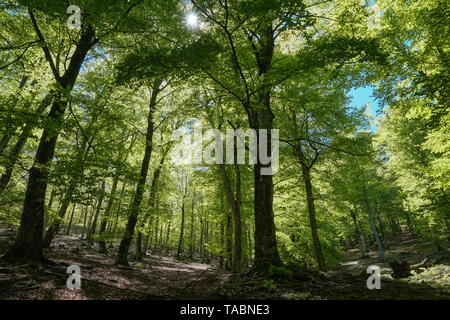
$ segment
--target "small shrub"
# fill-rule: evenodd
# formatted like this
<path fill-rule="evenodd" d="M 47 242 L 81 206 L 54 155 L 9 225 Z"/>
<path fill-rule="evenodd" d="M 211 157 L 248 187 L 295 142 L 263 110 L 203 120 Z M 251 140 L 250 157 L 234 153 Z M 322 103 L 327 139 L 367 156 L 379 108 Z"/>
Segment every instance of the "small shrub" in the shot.
<path fill-rule="evenodd" d="M 269 292 L 271 293 L 275 291 L 277 287 L 273 280 L 264 280 L 263 283 L 264 288 Z"/>

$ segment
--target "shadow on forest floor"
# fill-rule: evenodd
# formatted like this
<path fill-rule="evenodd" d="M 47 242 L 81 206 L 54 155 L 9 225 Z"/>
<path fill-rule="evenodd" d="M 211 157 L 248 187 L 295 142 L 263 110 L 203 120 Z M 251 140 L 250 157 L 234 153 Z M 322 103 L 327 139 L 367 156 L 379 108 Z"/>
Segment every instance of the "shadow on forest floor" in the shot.
<path fill-rule="evenodd" d="M 343 263 L 326 273 L 310 270 L 301 270 L 287 277 L 281 277 L 274 279 L 266 279 L 242 275 L 232 275 L 218 268 L 205 264 L 190 262 L 183 262 L 167 257 L 150 256 L 138 263 L 132 262 L 130 267 L 118 267 L 113 265 L 113 254 L 101 255 L 81 244 L 77 236 L 61 236 L 56 239 L 52 249 L 45 251 L 46 256 L 58 264 L 32 270 L 24 266 L 0 265 L 0 299 L 46 299 L 50 300 L 119 299 L 147 300 L 160 299 L 190 299 L 194 300 L 211 299 L 444 299 L 449 297 L 449 263 L 433 266 L 422 273 L 404 280 L 394 280 L 384 277 L 382 281 L 381 290 L 367 290 L 365 281 L 369 275 L 364 273 L 367 265 L 377 264 L 376 252 L 372 252 L 371 258 L 359 260 L 354 250 L 349 250 Z M 415 263 L 431 252 L 427 246 L 407 239 L 398 239 L 389 244 L 386 254 L 390 258 L 397 258 L 406 252 L 408 261 Z M 67 275 L 66 270 L 68 265 L 80 265 L 82 277 L 81 290 L 70 290 L 66 288 Z M 4 253 L 14 240 L 15 231 L 0 226 L 0 254 Z M 380 265 L 384 276 L 390 272 L 387 265 Z"/>
<path fill-rule="evenodd" d="M 137 263 L 130 262 L 131 267 L 119 267 L 113 265 L 114 261 L 113 256 L 98 254 L 94 250 L 81 247 L 79 238 L 74 236 L 59 236 L 51 250 L 45 250 L 45 255 L 58 265 L 46 265 L 38 270 L 33 270 L 28 267 L 20 266 L 0 265 L 0 299 L 44 299 L 48 300 L 125 299 L 151 300 L 156 299 L 206 299 L 217 298 L 216 292 L 221 283 L 230 275 L 219 269 L 205 264 L 180 262 L 168 257 L 148 257 L 141 262 Z M 66 272 L 68 265 L 80 265 L 82 277 L 81 290 L 71 290 L 66 288 L 66 281 L 69 276 Z M 13 243 L 15 231 L 0 227 L 0 255 Z"/>
<path fill-rule="evenodd" d="M 254 299 L 372 299 L 450 299 L 450 256 L 449 251 L 437 253 L 433 243 L 423 242 L 408 234 L 399 234 L 398 236 L 389 238 L 384 241 L 385 248 L 386 262 L 379 262 L 377 247 L 372 248 L 367 258 L 360 259 L 358 248 L 352 248 L 346 251 L 343 262 L 333 267 L 327 273 L 311 270 L 300 270 L 291 276 L 278 272 L 279 276 L 268 279 L 240 276 L 234 276 L 223 286 L 221 293 L 225 298 Z M 395 280 L 391 277 L 392 270 L 388 263 L 394 259 L 400 261 L 404 260 L 412 264 L 420 263 L 425 258 L 433 262 L 433 266 L 414 273 L 410 278 Z M 381 268 L 381 290 L 367 290 L 366 282 L 370 274 L 365 273 L 369 265 L 376 265 Z M 444 244 L 448 249 L 448 243 Z"/>

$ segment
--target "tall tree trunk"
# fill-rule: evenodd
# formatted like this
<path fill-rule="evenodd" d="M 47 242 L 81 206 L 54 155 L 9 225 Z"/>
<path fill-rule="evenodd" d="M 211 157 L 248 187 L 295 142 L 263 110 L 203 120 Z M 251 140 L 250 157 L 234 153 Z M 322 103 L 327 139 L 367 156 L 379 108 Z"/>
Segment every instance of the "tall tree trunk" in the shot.
<path fill-rule="evenodd" d="M 181 220 L 180 234 L 179 238 L 177 251 L 176 256 L 177 259 L 179 259 L 181 255 L 182 250 L 184 233 L 185 223 L 185 200 L 183 197 L 183 201 L 181 209 L 182 213 Z"/>
<path fill-rule="evenodd" d="M 116 211 L 115 214 L 114 221 L 111 228 L 111 232 L 115 234 L 118 223 L 119 218 L 122 208 L 122 203 L 124 196 L 126 185 L 127 180 L 124 180 L 122 186 L 121 192 L 120 193 L 119 198 L 115 211 Z"/>
<path fill-rule="evenodd" d="M 194 212 L 195 202 L 193 198 L 192 200 L 191 212 L 190 219 L 190 233 L 189 240 L 190 238 L 189 249 L 189 256 L 192 260 L 194 252 Z"/>
<path fill-rule="evenodd" d="M 169 249 L 170 243 L 170 239 L 171 225 L 171 221 L 170 219 L 167 227 L 166 235 L 165 246 L 168 251 Z"/>
<path fill-rule="evenodd" d="M 303 163 L 301 163 L 302 173 L 306 193 L 309 218 L 313 244 L 315 254 L 319 269 L 323 271 L 326 269 L 326 264 L 324 256 L 322 250 L 319 237 L 316 216 L 314 198 L 310 173 L 310 169 Z"/>
<path fill-rule="evenodd" d="M 153 117 L 154 109 L 157 103 L 157 97 L 161 86 L 162 80 L 156 79 L 153 84 L 153 89 L 151 95 L 148 118 L 147 121 L 147 128 L 145 150 L 144 157 L 141 166 L 141 170 L 134 198 L 131 206 L 126 229 L 120 243 L 115 262 L 115 264 L 122 265 L 128 265 L 128 254 L 130 245 L 133 238 L 135 228 L 138 218 L 140 212 L 140 208 L 144 192 L 145 184 L 147 177 L 153 145 L 153 134 L 154 128 Z"/>
<path fill-rule="evenodd" d="M 279 256 L 275 231 L 275 226 L 273 208 L 273 175 L 263 175 L 261 169 L 270 170 L 272 163 L 265 164 L 258 151 L 257 162 L 254 166 L 254 201 L 255 229 L 254 238 L 255 254 L 254 267 L 257 272 L 267 273 L 272 265 L 281 265 L 281 261 Z M 254 54 L 258 65 L 258 69 L 260 84 L 260 89 L 256 98 L 256 104 L 249 114 L 251 128 L 256 129 L 260 149 L 261 133 L 260 129 L 267 130 L 267 141 L 266 148 L 268 156 L 272 156 L 272 134 L 274 115 L 271 109 L 271 98 L 272 86 L 267 76 L 272 67 L 272 61 L 274 49 L 274 32 L 272 26 L 270 25 L 261 28 L 261 48 Z"/>
<path fill-rule="evenodd" d="M 254 165 L 254 201 L 255 223 L 255 232 L 254 237 L 255 255 L 254 266 L 256 270 L 264 273 L 268 271 L 270 266 L 281 264 L 277 247 L 273 209 L 273 177 L 270 175 L 262 175 L 260 171 L 263 167 L 260 163 L 259 164 Z"/>
<path fill-rule="evenodd" d="M 52 192 L 51 192 L 49 201 L 47 205 L 47 210 L 46 212 L 47 214 L 44 215 L 44 229 L 48 222 L 47 219 L 48 221 L 48 212 L 52 210 L 52 207 L 56 193 L 56 189 L 52 189 Z"/>
<path fill-rule="evenodd" d="M 55 94 L 51 109 L 47 117 L 44 128 L 35 157 L 34 163 L 29 172 L 29 176 L 25 196 L 21 221 L 15 242 L 9 250 L 2 258 L 3 260 L 10 261 L 26 260 L 39 263 L 46 261 L 42 251 L 43 245 L 43 234 L 45 203 L 45 196 L 47 188 L 47 180 L 51 163 L 53 158 L 57 140 L 60 131 L 63 118 L 67 105 L 67 95 L 72 89 L 78 76 L 81 67 L 88 52 L 96 42 L 94 29 L 88 27 L 83 31 L 78 42 L 67 69 L 63 76 L 55 75 L 60 91 Z M 33 15 L 32 17 L 34 24 L 36 24 Z M 51 59 L 47 54 L 47 59 Z"/>
<path fill-rule="evenodd" d="M 70 232 L 71 227 L 72 225 L 73 219 L 75 212 L 76 207 L 76 203 L 74 203 L 73 206 L 70 217 L 68 225 L 66 230 L 66 234 L 69 234 Z"/>
<path fill-rule="evenodd" d="M 225 229 L 226 227 L 226 251 L 225 249 L 226 255 L 226 268 L 227 270 L 231 270 L 232 266 L 233 256 L 233 232 L 232 217 L 231 213 L 228 209 L 226 212 Z M 207 233 L 205 231 L 205 239 Z M 206 243 L 206 238 L 205 241 Z"/>
<path fill-rule="evenodd" d="M 82 233 L 80 237 L 80 239 L 83 239 L 87 229 L 90 224 L 92 217 L 92 211 L 90 214 L 89 209 L 90 205 L 87 205 L 86 208 L 86 210 L 83 222 L 83 226 Z M 95 206 L 95 203 L 94 204 Z M 93 206 L 92 207 L 93 209 Z"/>
<path fill-rule="evenodd" d="M 170 149 L 170 147 L 164 151 L 159 164 L 153 173 L 152 181 L 150 189 L 149 201 L 150 215 L 154 213 L 156 197 L 157 189 L 160 176 L 163 165 L 164 165 L 165 159 Z M 142 232 L 138 231 L 136 242 L 136 260 L 139 261 L 142 259 Z M 144 227 L 147 221 L 148 215 L 144 217 L 140 227 Z M 143 254 L 145 255 L 146 250 Z"/>
<path fill-rule="evenodd" d="M 242 242 L 241 209 L 241 182 L 239 165 L 234 163 L 235 183 L 235 191 L 234 193 L 229 179 L 224 164 L 219 164 L 220 171 L 227 200 L 232 212 L 233 226 L 234 237 L 233 246 L 233 253 L 228 255 L 228 250 L 227 253 L 227 258 L 231 264 L 229 266 L 233 272 L 240 272 L 242 265 Z M 227 240 L 231 242 L 228 238 L 232 238 L 231 234 L 229 234 L 229 226 L 232 224 L 227 215 Z M 237 155 L 236 140 L 235 142 L 235 160 Z M 229 243 L 227 241 L 227 249 L 232 250 L 228 247 Z"/>
<path fill-rule="evenodd" d="M 241 204 L 242 200 L 241 187 L 241 179 L 239 165 L 235 163 L 234 167 L 235 171 L 235 195 L 236 193 L 235 202 L 235 208 L 233 211 L 234 240 L 234 247 L 233 258 L 232 271 L 237 273 L 241 271 L 242 267 L 242 234 L 241 211 Z"/>
<path fill-rule="evenodd" d="M 110 214 L 114 201 L 118 183 L 119 179 L 119 173 L 116 173 L 115 177 L 114 175 L 113 183 L 110 195 L 107 206 L 101 220 L 99 231 L 98 234 L 99 232 L 100 237 L 103 237 L 106 230 L 107 225 Z M 98 242 L 99 246 L 99 253 L 103 254 L 107 253 L 107 249 L 106 244 L 104 239 L 102 239 Z"/>
<path fill-rule="evenodd" d="M 118 184 L 120 176 L 120 171 L 118 167 L 115 174 L 109 200 L 105 211 L 100 224 L 99 234 L 102 235 L 107 229 L 108 222 L 110 219 L 111 214 L 114 202 Z M 136 136 L 134 134 L 131 139 L 131 142 L 128 149 L 123 153 L 121 151 L 118 158 L 121 163 L 123 163 L 126 161 L 135 144 L 136 140 Z M 102 238 L 99 242 L 99 253 L 106 254 L 107 252 L 106 242 Z M 122 187 L 122 189 L 119 203 L 119 212 L 120 210 L 120 202 L 123 196 L 125 185 L 125 180 Z M 118 219 L 118 211 L 116 216 Z M 114 230 L 111 228 L 110 226 L 110 230 Z"/>
<path fill-rule="evenodd" d="M 366 195 L 364 189 L 364 203 L 365 203 L 368 214 L 369 222 L 376 242 L 379 253 L 379 258 L 381 262 L 385 262 L 385 258 L 383 246 L 377 229 L 375 223 L 373 215 L 372 209 Z"/>
<path fill-rule="evenodd" d="M 94 236 L 96 230 L 98 218 L 100 215 L 101 210 L 105 193 L 106 184 L 105 180 L 103 180 L 101 188 L 101 193 L 98 200 L 97 207 L 91 226 L 91 227 L 88 233 L 87 238 L 88 246 L 92 246 L 94 242 L 93 236 Z"/>
<path fill-rule="evenodd" d="M 219 239 L 221 250 L 219 258 L 219 266 L 222 268 L 224 268 L 224 255 L 225 237 L 225 229 L 223 221 L 221 221 L 220 226 L 220 239 Z M 200 249 L 202 244 L 200 242 Z"/>
<path fill-rule="evenodd" d="M 365 242 L 365 238 L 361 230 L 360 229 L 356 213 L 356 211 L 351 209 L 350 212 L 351 217 L 354 225 L 355 234 L 359 245 L 360 251 L 360 257 L 362 258 L 368 256 L 366 255 L 367 251 L 367 247 Z"/>
<path fill-rule="evenodd" d="M 249 256 L 249 260 L 252 261 L 253 259 L 252 241 L 251 226 L 248 226 L 248 238 L 247 236 L 248 242 L 248 246 L 249 250 L 248 252 Z"/>
<path fill-rule="evenodd" d="M 407 224 L 408 228 L 413 236 L 414 234 L 415 236 L 415 232 L 411 217 L 410 216 L 409 212 L 405 212 Z"/>

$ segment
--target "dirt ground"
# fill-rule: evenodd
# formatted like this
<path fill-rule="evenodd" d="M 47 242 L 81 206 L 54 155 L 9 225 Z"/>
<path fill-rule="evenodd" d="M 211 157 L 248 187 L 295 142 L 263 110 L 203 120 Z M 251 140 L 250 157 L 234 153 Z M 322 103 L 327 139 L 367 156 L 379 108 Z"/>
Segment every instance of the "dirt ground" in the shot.
<path fill-rule="evenodd" d="M 326 273 L 312 270 L 303 270 L 287 275 L 282 272 L 271 279 L 263 278 L 253 275 L 233 275 L 217 267 L 202 263 L 178 261 L 171 257 L 155 256 L 147 256 L 143 261 L 138 263 L 131 260 L 130 267 L 119 267 L 113 265 L 114 248 L 109 255 L 97 254 L 95 248 L 89 249 L 79 240 L 78 236 L 58 236 L 51 249 L 45 251 L 45 255 L 56 264 L 33 268 L 26 266 L 0 265 L 0 300 L 18 300 L 25 299 L 42 300 L 82 300 L 127 299 L 138 300 L 183 299 L 195 300 L 218 299 L 416 299 L 450 299 L 450 257 L 446 254 L 439 256 L 439 262 L 408 279 L 394 280 L 390 276 L 391 270 L 387 263 L 379 263 L 376 248 L 372 248 L 369 258 L 360 259 L 356 248 L 349 249 L 343 262 Z M 412 264 L 420 262 L 426 257 L 433 259 L 434 249 L 430 243 L 422 243 L 407 234 L 386 240 L 386 255 L 388 259 L 406 260 Z M 368 290 L 366 286 L 366 267 L 374 264 L 380 266 L 382 274 L 382 290 Z M 67 290 L 66 282 L 69 276 L 66 272 L 68 265 L 78 265 L 81 269 L 81 290 Z M 0 256 L 13 242 L 16 231 L 0 225 Z"/>
<path fill-rule="evenodd" d="M 434 244 L 427 242 L 423 242 L 409 234 L 401 234 L 396 237 L 391 237 L 384 240 L 386 262 L 379 262 L 377 247 L 370 248 L 369 258 L 360 259 L 358 248 L 351 248 L 346 251 L 343 261 L 326 272 L 322 272 L 315 270 L 299 270 L 291 275 L 280 271 L 271 279 L 265 279 L 256 277 L 236 276 L 231 277 L 224 285 L 220 292 L 226 297 L 232 297 L 242 299 L 284 299 L 345 300 L 386 299 L 393 300 L 397 299 L 408 300 L 450 299 L 450 263 L 449 244 L 445 242 L 446 252 L 437 253 Z M 408 278 L 394 280 L 391 275 L 392 271 L 388 263 L 393 260 L 404 261 L 414 264 L 422 262 L 426 258 L 432 262 L 433 266 L 421 269 Z M 366 285 L 369 275 L 366 268 L 371 265 L 378 265 L 381 270 L 381 290 L 369 290 Z"/>
<path fill-rule="evenodd" d="M 219 269 L 206 264 L 181 262 L 167 257 L 147 257 L 140 263 L 131 262 L 129 267 L 118 267 L 113 265 L 113 256 L 99 254 L 80 246 L 80 240 L 75 236 L 61 236 L 56 239 L 52 249 L 45 251 L 46 257 L 57 263 L 54 265 L 45 265 L 41 269 L 33 270 L 28 267 L 0 265 L 0 299 L 35 299 L 58 300 L 113 299 L 136 299 L 140 300 L 163 299 L 214 299 L 219 286 L 228 278 L 229 274 Z M 81 290 L 71 290 L 66 288 L 66 282 L 69 276 L 66 272 L 69 265 L 78 265 L 81 269 Z M 0 254 L 4 253 L 13 240 L 15 234 L 13 230 L 0 227 Z"/>

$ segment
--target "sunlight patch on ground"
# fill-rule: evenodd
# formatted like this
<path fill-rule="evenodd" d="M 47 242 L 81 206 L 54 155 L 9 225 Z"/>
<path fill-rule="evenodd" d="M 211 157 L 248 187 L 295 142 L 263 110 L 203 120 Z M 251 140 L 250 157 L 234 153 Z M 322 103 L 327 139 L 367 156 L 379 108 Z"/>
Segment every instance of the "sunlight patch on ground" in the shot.
<path fill-rule="evenodd" d="M 194 272 L 194 270 L 182 268 L 178 268 L 174 267 L 173 268 L 169 267 L 157 266 L 152 268 L 158 270 L 164 271 L 163 270 L 167 271 L 171 271 L 186 272 L 190 272 L 190 273 Z"/>

